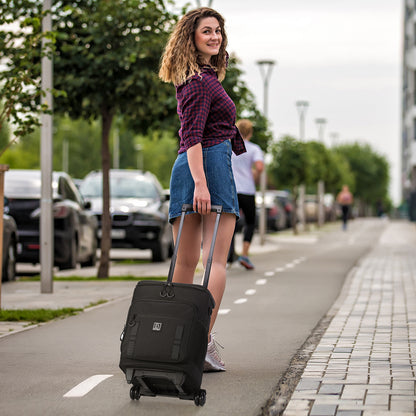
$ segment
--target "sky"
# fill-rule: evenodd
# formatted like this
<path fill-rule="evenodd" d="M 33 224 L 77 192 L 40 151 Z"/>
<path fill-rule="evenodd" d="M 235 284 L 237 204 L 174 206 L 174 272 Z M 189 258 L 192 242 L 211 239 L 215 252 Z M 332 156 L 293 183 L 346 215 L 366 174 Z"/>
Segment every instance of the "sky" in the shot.
<path fill-rule="evenodd" d="M 400 117 L 401 107 L 402 17 L 402 0 L 212 0 L 210 5 L 225 17 L 228 40 L 228 51 L 239 58 L 244 80 L 248 88 L 254 93 L 259 109 L 263 110 L 264 85 L 257 60 L 275 60 L 268 88 L 268 116 L 275 139 L 287 134 L 299 137 L 299 117 L 295 102 L 301 100 L 310 102 L 305 117 L 305 138 L 317 140 L 318 136 L 317 118 L 325 118 L 324 137 L 325 145 L 329 147 L 336 142 L 340 144 L 357 142 L 370 144 L 373 150 L 386 157 L 391 167 L 390 195 L 395 205 L 401 202 L 400 170 L 401 136 Z M 177 0 L 175 4 L 179 7 L 186 3 L 196 7 L 198 2 Z M 210 0 L 200 0 L 201 5 L 207 6 Z"/>

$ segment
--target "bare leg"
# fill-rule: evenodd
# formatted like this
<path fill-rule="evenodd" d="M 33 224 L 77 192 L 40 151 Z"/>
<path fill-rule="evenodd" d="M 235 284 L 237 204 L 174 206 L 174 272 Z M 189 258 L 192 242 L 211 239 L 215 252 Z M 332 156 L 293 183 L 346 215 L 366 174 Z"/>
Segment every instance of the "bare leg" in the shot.
<path fill-rule="evenodd" d="M 215 306 L 211 318 L 209 334 L 214 326 L 225 288 L 226 278 L 226 266 L 228 253 L 235 226 L 236 218 L 234 214 L 223 213 L 221 217 L 215 246 L 209 283 L 208 288 L 212 295 L 215 301 Z M 214 229 L 216 213 L 212 213 L 203 217 L 203 262 L 205 268 L 206 266 Z"/>
<path fill-rule="evenodd" d="M 198 214 L 188 214 L 185 218 L 180 241 L 176 264 L 173 277 L 173 282 L 191 284 L 193 283 L 194 275 L 200 256 L 201 248 L 201 232 L 202 228 L 201 223 L 201 216 Z M 173 224 L 173 234 L 174 240 L 176 243 L 179 227 L 180 219 L 178 217 Z"/>

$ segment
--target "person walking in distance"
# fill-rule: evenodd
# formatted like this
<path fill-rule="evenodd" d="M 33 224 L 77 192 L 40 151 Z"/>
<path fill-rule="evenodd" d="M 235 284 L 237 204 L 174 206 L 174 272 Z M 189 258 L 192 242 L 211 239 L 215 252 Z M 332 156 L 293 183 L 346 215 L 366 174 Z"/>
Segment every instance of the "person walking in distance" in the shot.
<path fill-rule="evenodd" d="M 159 76 L 164 82 L 172 82 L 176 88 L 177 110 L 181 125 L 179 132 L 180 141 L 178 155 L 171 172 L 169 220 L 172 224 L 174 239 L 177 238 L 182 205 L 186 203 L 193 205 L 193 212 L 186 213 L 173 281 L 181 283 L 193 283 L 194 274 L 200 257 L 200 250 L 202 242 L 202 260 L 205 268 L 213 233 L 216 213 L 211 213 L 211 205 L 221 205 L 223 209 L 219 226 L 208 287 L 215 301 L 215 307 L 212 313 L 209 331 L 208 347 L 204 367 L 205 371 L 225 371 L 225 364 L 220 355 L 212 331 L 225 289 L 227 256 L 236 221 L 239 216 L 238 200 L 231 165 L 231 153 L 240 154 L 245 152 L 244 142 L 235 124 L 236 114 L 235 105 L 226 93 L 221 84 L 225 76 L 228 58 L 226 50 L 227 40 L 223 17 L 211 8 L 203 7 L 187 12 L 176 25 L 167 43 L 162 57 Z"/>
<path fill-rule="evenodd" d="M 340 204 L 342 210 L 342 214 L 343 230 L 345 231 L 347 228 L 347 224 L 350 208 L 353 202 L 353 196 L 349 189 L 348 185 L 343 185 L 342 189 L 337 196 L 336 200 L 337 200 L 338 204 Z"/>
<path fill-rule="evenodd" d="M 243 230 L 243 242 L 241 254 L 238 258 L 239 263 L 247 269 L 253 269 L 254 265 L 249 258 L 249 251 L 255 228 L 256 214 L 256 206 L 255 199 L 256 185 L 264 168 L 264 162 L 263 153 L 260 147 L 250 141 L 253 134 L 253 125 L 251 121 L 247 119 L 242 119 L 237 122 L 237 126 L 243 138 L 247 152 L 237 157 L 232 154 L 232 167 L 237 190 L 238 199 L 240 210 L 244 213 L 245 222 Z M 235 257 L 234 238 L 233 236 L 229 254 L 228 262 L 232 263 Z"/>

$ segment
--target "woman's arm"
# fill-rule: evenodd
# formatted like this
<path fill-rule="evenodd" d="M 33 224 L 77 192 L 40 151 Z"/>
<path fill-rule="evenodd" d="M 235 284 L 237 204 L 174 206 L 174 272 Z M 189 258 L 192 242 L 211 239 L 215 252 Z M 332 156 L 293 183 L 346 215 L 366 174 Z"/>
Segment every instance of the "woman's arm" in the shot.
<path fill-rule="evenodd" d="M 195 187 L 194 191 L 193 206 L 194 211 L 198 212 L 203 215 L 210 213 L 211 207 L 210 193 L 207 186 L 205 174 L 203 167 L 203 162 L 202 147 L 201 142 L 187 149 L 187 155 L 189 167 L 194 181 Z"/>

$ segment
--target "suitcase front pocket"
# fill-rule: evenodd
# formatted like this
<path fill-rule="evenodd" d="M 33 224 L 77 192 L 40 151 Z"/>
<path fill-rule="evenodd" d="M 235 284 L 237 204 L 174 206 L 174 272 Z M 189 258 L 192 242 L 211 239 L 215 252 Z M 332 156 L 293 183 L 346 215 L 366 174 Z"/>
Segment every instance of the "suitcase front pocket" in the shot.
<path fill-rule="evenodd" d="M 185 359 L 187 354 L 188 348 L 189 335 L 195 319 L 195 307 L 190 304 L 173 302 L 157 301 L 141 301 L 136 304 L 131 312 L 131 318 L 127 324 L 122 347 L 125 351 L 126 357 L 137 360 L 164 362 L 179 362 Z"/>

